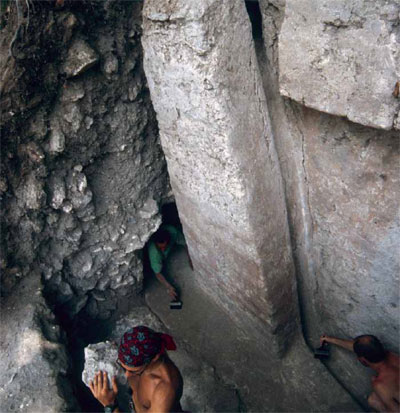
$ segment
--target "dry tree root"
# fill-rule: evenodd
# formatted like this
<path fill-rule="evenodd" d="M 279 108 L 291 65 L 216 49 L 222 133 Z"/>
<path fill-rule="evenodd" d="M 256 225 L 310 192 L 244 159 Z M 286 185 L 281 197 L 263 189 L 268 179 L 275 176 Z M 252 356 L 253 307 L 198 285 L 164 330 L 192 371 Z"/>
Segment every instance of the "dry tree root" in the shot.
<path fill-rule="evenodd" d="M 35 10 L 33 0 L 14 0 L 16 6 L 17 14 L 17 28 L 11 41 L 9 48 L 9 57 L 16 57 L 13 51 L 14 45 L 16 41 L 21 34 L 23 37 L 22 31 L 26 32 L 29 26 L 30 18 L 30 9 Z M 22 1 L 24 1 L 27 11 L 27 16 L 26 22 L 23 15 L 23 11 L 22 9 L 23 5 Z"/>

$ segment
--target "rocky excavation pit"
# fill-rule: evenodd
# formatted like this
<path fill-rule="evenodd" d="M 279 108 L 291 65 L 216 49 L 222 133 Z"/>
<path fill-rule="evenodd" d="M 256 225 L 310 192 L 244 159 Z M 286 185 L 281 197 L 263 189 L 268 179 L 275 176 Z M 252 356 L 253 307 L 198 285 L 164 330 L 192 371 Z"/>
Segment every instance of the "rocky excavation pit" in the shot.
<path fill-rule="evenodd" d="M 132 323 L 147 323 L 175 336 L 179 351 L 171 355 L 185 377 L 184 408 L 193 411 L 358 411 L 367 409 L 370 376 L 351 355 L 337 349 L 325 365 L 313 359 L 311 351 L 322 333 L 350 337 L 367 332 L 377 335 L 389 349 L 396 351 L 399 341 L 399 217 L 399 98 L 394 91 L 400 79 L 400 6 L 396 0 L 374 1 L 252 0 L 40 1 L 1 1 L 0 73 L 1 135 L 0 195 L 1 199 L 1 352 L 0 403 L 2 411 L 95 411 L 99 409 L 85 384 L 101 359 L 109 369 L 114 368 L 111 343 Z M 167 220 L 182 226 L 194 267 L 191 271 L 184 252 L 178 249 L 170 260 L 171 275 L 181 288 L 184 309 L 170 312 L 166 294 L 151 276 L 147 277 L 146 245 L 152 234 Z"/>

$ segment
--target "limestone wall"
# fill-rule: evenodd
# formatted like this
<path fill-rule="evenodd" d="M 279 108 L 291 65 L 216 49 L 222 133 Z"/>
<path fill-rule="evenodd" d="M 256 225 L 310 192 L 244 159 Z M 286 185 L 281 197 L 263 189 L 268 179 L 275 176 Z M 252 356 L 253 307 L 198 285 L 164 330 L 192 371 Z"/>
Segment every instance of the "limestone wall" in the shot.
<path fill-rule="evenodd" d="M 289 97 L 307 106 L 324 112 L 346 117 L 350 120 L 368 126 L 386 129 L 399 129 L 400 125 L 397 120 L 400 108 L 400 102 L 393 93 L 400 76 L 400 55 L 399 46 L 400 38 L 398 1 L 376 0 L 372 1 L 312 0 L 287 0 L 285 7 L 285 18 L 279 34 L 279 45 L 280 53 L 279 64 L 280 74 L 279 85 L 281 94 Z"/>
<path fill-rule="evenodd" d="M 279 90 L 286 81 L 284 64 L 280 60 L 281 55 L 292 56 L 293 64 L 297 61 L 301 67 L 309 54 L 316 55 L 323 53 L 340 56 L 345 46 L 332 42 L 322 47 L 305 23 L 297 26 L 297 36 L 303 38 L 302 42 L 286 42 L 280 28 L 291 24 L 293 2 L 276 1 L 260 1 L 263 18 L 264 45 L 260 45 L 258 54 L 282 171 L 284 177 L 293 249 L 296 263 L 304 331 L 310 344 L 317 345 L 319 335 L 323 333 L 351 338 L 362 333 L 376 334 L 391 350 L 399 349 L 399 243 L 400 239 L 398 213 L 399 187 L 399 132 L 378 130 L 353 123 L 342 118 L 311 110 L 279 95 Z M 364 403 L 370 384 L 367 371 L 355 361 L 354 356 L 335 349 L 330 367 L 353 393 Z M 332 83 L 325 82 L 306 89 L 321 96 L 332 91 Z M 320 78 L 335 70 L 337 83 L 341 77 L 341 67 L 327 65 L 319 71 Z M 316 80 L 310 66 L 308 76 L 304 75 L 304 84 L 298 79 L 298 87 L 304 89 L 306 82 Z M 391 20 L 381 9 L 379 27 L 392 25 Z M 353 55 L 354 60 L 367 40 L 359 30 L 359 48 Z M 336 12 L 346 14 L 347 4 L 335 2 Z M 344 77 L 336 93 L 345 95 L 348 90 Z M 393 108 L 397 104 L 395 97 L 387 95 Z M 314 19 L 320 10 L 318 5 L 310 17 Z M 386 2 L 386 8 L 396 8 L 394 3 Z M 382 107 L 376 104 L 370 109 L 376 112 Z M 365 116 L 361 106 L 357 114 Z M 303 48 L 304 42 L 314 46 Z M 365 98 L 366 105 L 373 101 Z"/>

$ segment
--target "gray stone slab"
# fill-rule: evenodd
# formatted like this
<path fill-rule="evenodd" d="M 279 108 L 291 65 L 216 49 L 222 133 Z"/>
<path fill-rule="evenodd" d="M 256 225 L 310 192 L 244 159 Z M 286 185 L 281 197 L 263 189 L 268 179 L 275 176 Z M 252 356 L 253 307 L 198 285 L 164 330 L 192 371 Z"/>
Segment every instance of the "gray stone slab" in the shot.
<path fill-rule="evenodd" d="M 144 66 L 159 124 L 161 141 L 166 156 L 171 182 L 185 235 L 199 279 L 204 289 L 224 306 L 241 325 L 266 331 L 277 353 L 284 351 L 288 338 L 296 330 L 298 318 L 294 275 L 281 177 L 252 40 L 251 28 L 244 2 L 227 0 L 211 0 L 204 2 L 179 0 L 175 2 L 149 0 L 144 3 L 143 45 L 145 53 Z"/>
<path fill-rule="evenodd" d="M 351 0 L 286 0 L 285 16 L 279 38 L 279 81 L 281 94 L 320 111 L 340 116 L 345 116 L 351 121 L 376 128 L 388 129 L 399 128 L 397 120 L 400 105 L 400 100 L 392 95 L 395 85 L 400 78 L 400 36 L 399 21 L 400 5 L 399 1 L 375 0 L 371 1 Z"/>

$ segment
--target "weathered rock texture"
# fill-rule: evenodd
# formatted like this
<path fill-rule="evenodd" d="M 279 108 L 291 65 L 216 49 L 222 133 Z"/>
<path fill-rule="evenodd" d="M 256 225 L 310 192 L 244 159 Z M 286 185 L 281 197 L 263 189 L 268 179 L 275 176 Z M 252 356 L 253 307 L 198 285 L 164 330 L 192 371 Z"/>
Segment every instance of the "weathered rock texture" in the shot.
<path fill-rule="evenodd" d="M 3 146 L 2 151 L 3 241 L 2 276 L 3 292 L 10 291 L 17 280 L 34 268 L 39 268 L 45 280 L 48 295 L 62 313 L 72 317 L 83 310 L 91 317 L 108 318 L 116 307 L 118 296 L 141 291 L 143 278 L 140 251 L 150 236 L 160 224 L 159 204 L 168 196 L 168 179 L 164 158 L 159 144 L 157 127 L 142 69 L 140 34 L 141 4 L 127 2 L 72 2 L 68 9 L 56 9 L 50 3 L 42 2 L 30 10 L 30 25 L 22 38 L 17 37 L 13 47 L 15 58 L 3 59 L 4 76 L 2 82 L 2 124 Z M 15 25 L 11 19 L 3 30 L 6 34 L 2 42 L 2 56 L 6 57 Z M 20 94 L 22 88 L 26 88 L 26 95 Z"/>
<path fill-rule="evenodd" d="M 282 369 L 282 382 L 301 380 L 301 371 L 311 358 L 304 349 L 301 359 L 292 348 L 283 360 L 278 360 L 290 341 L 300 346 L 298 307 L 294 275 L 296 271 L 303 330 L 308 342 L 315 345 L 321 333 L 350 337 L 363 333 L 374 333 L 393 351 L 399 347 L 399 225 L 397 204 L 399 197 L 399 100 L 392 93 L 399 76 L 399 1 L 362 1 L 259 0 L 262 23 L 252 31 L 244 2 L 229 0 L 146 0 L 143 23 L 146 70 L 179 212 L 201 289 L 226 311 L 238 334 L 255 343 L 269 343 L 260 350 L 267 361 L 252 371 L 274 365 Z M 60 314 L 73 319 L 77 314 L 107 320 L 125 293 L 136 294 L 142 287 L 141 248 L 161 223 L 159 207 L 169 195 L 166 166 L 158 138 L 158 131 L 142 68 L 140 3 L 118 1 L 38 2 L 11 1 L 2 22 L 0 46 L 2 151 L 1 155 L 0 194 L 2 199 L 1 272 L 2 295 L 8 295 L 7 303 L 16 303 L 17 315 L 10 314 L 14 305 L 7 307 L 6 324 L 14 331 L 13 317 L 20 318 L 34 339 L 39 358 L 23 368 L 36 380 L 35 369 L 41 371 L 52 389 L 57 379 L 42 355 L 54 347 L 60 358 L 60 372 L 68 366 L 58 337 L 44 340 L 31 313 L 48 315 L 42 299 L 33 294 L 37 284 L 18 297 L 31 278 L 42 276 L 46 292 Z M 370 388 L 368 374 L 346 353 L 335 350 L 329 367 L 364 405 Z M 3 390 L 22 392 L 23 375 L 13 376 L 19 355 L 12 346 L 14 337 L 7 332 L 2 345 L 8 355 Z M 41 392 L 42 400 L 17 393 L 15 408 L 44 410 L 48 404 L 59 410 L 66 408 L 63 399 Z M 319 402 L 320 396 L 316 385 L 311 395 L 304 396 L 299 386 L 293 409 Z M 263 406 L 262 391 L 253 406 L 284 409 L 284 404 Z M 229 360 L 219 359 L 221 369 L 230 370 Z M 11 398 L 5 398 L 6 407 L 11 409 Z M 239 378 L 242 390 L 247 384 Z M 25 340 L 21 346 L 30 351 Z"/>
<path fill-rule="evenodd" d="M 400 79 L 400 5 L 398 1 L 322 0 L 286 0 L 285 17 L 279 36 L 279 66 L 280 70 L 279 83 L 281 93 L 307 106 L 333 115 L 346 116 L 349 120 L 368 126 L 385 129 L 400 129 L 400 125 L 397 120 L 400 108 L 400 100 L 392 94 L 396 84 Z"/>
<path fill-rule="evenodd" d="M 160 129 L 160 135 L 179 212 L 199 282 L 212 295 L 226 308 L 239 324 L 256 335 L 266 335 L 278 352 L 282 351 L 297 326 L 297 303 L 295 297 L 295 285 L 282 182 L 263 91 L 252 40 L 250 25 L 244 3 L 229 1 L 150 1 L 144 5 L 143 40 L 145 55 L 145 69 Z"/>
<path fill-rule="evenodd" d="M 258 41 L 258 55 L 271 116 L 273 130 L 285 185 L 292 242 L 297 271 L 304 331 L 310 344 L 316 345 L 320 334 L 325 333 L 339 336 L 352 337 L 365 333 L 376 334 L 392 350 L 397 351 L 399 340 L 399 260 L 398 247 L 400 239 L 398 214 L 399 184 L 399 133 L 380 131 L 306 108 L 279 96 L 278 70 L 285 70 L 279 62 L 281 54 L 307 55 L 308 49 L 303 50 L 301 43 L 282 43 L 277 41 L 285 14 L 285 2 L 262 0 L 260 4 L 263 20 L 263 43 Z M 335 349 L 330 367 L 365 406 L 370 386 L 369 373 L 357 363 L 352 355 Z M 300 24 L 298 36 L 308 37 L 308 29 Z M 338 52 L 336 43 L 332 43 L 327 53 L 332 55 Z M 316 85 L 315 91 L 324 94 L 327 90 Z M 361 48 L 366 40 L 359 31 Z M 344 3 L 340 12 L 345 13 L 348 5 Z M 379 12 L 375 17 L 379 26 Z"/>
<path fill-rule="evenodd" d="M 2 373 L 0 377 L 0 411 L 5 412 L 48 412 L 79 411 L 80 409 L 73 395 L 72 390 L 66 376 L 71 365 L 65 348 L 63 334 L 55 320 L 54 316 L 48 309 L 42 294 L 42 288 L 38 274 L 28 274 L 18 286 L 14 294 L 1 302 L 0 367 Z"/>
<path fill-rule="evenodd" d="M 184 389 L 181 403 L 184 410 L 196 412 L 230 412 L 239 411 L 239 401 L 235 390 L 223 384 L 217 377 L 213 368 L 203 361 L 199 361 L 197 354 L 191 355 L 185 348 L 183 343 L 177 342 L 177 351 L 169 351 L 169 356 L 179 368 L 184 379 Z M 95 373 L 100 369 L 107 371 L 109 375 L 116 375 L 119 386 L 119 406 L 124 406 L 129 399 L 128 388 L 122 369 L 117 369 L 115 361 L 118 356 L 118 344 L 123 334 L 129 329 L 138 325 L 145 325 L 159 332 L 167 332 L 162 324 L 150 311 L 147 307 L 138 307 L 132 313 L 120 319 L 111 335 L 112 342 L 108 342 L 93 344 L 85 348 L 85 368 L 81 379 L 87 384 L 93 379 Z"/>

